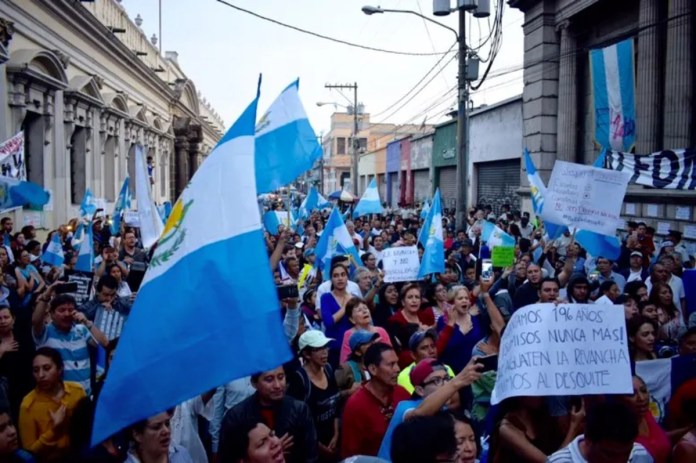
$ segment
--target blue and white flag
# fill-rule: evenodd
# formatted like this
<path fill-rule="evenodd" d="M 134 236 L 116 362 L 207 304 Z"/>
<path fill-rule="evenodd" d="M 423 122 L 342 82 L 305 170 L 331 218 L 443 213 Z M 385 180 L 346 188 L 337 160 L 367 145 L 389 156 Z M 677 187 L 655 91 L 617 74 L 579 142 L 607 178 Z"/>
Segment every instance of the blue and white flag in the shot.
<path fill-rule="evenodd" d="M 74 266 L 75 270 L 86 272 L 94 272 L 93 230 L 91 224 L 83 225 L 84 231 L 82 239 L 79 245 L 77 260 Z"/>
<path fill-rule="evenodd" d="M 123 213 L 131 207 L 131 194 L 129 188 L 129 177 L 127 176 L 124 180 L 118 197 L 114 205 L 114 210 L 112 215 L 110 229 L 112 235 L 116 235 L 120 232 Z"/>
<path fill-rule="evenodd" d="M 667 415 L 670 398 L 684 382 L 696 378 L 696 355 L 690 355 L 677 356 L 665 359 L 648 360 L 635 363 L 635 373 L 645 381 L 647 388 L 650 393 L 650 410 L 658 423 L 662 423 Z"/>
<path fill-rule="evenodd" d="M 85 191 L 79 210 L 80 217 L 88 217 L 88 215 L 91 220 L 91 216 L 96 212 L 97 206 L 96 199 L 88 187 Z"/>
<path fill-rule="evenodd" d="M 309 190 L 308 194 L 302 202 L 300 206 L 299 212 L 298 216 L 304 219 L 308 218 L 315 209 L 318 209 L 319 201 L 319 195 L 317 190 L 313 185 Z"/>
<path fill-rule="evenodd" d="M 426 199 L 424 203 L 420 214 L 420 218 L 425 219 L 426 219 L 431 206 L 430 205 L 429 201 Z"/>
<path fill-rule="evenodd" d="M 537 216 L 541 214 L 543 206 L 544 195 L 546 191 L 546 187 L 543 182 L 534 164 L 528 149 L 525 148 L 524 153 L 526 171 L 529 184 L 530 184 L 531 196 L 534 212 Z"/>
<path fill-rule="evenodd" d="M 379 196 L 379 194 L 375 178 L 373 178 L 367 188 L 364 192 L 353 213 L 353 217 L 355 218 L 370 214 L 382 214 L 384 211 Z"/>
<path fill-rule="evenodd" d="M 579 244 L 592 256 L 597 257 L 601 256 L 615 261 L 615 260 L 619 258 L 621 253 L 621 241 L 615 236 L 604 235 L 588 230 L 578 230 L 575 235 L 575 241 Z"/>
<path fill-rule="evenodd" d="M 264 243 L 257 201 L 254 167 L 254 131 L 258 94 L 202 164 L 176 202 L 149 266 L 131 313 L 119 341 L 119 346 L 97 404 L 92 440 L 95 445 L 135 422 L 163 411 L 231 380 L 274 368 L 293 358 L 279 316 L 280 308 Z M 230 255 L 237 261 L 244 265 L 230 265 Z M 205 303 L 201 304 L 201 294 L 205 294 Z M 231 334 L 236 341 L 230 343 Z"/>
<path fill-rule="evenodd" d="M 495 246 L 515 246 L 515 238 L 505 232 L 492 222 L 488 221 L 484 221 L 481 232 L 481 238 L 486 244 L 488 248 L 492 250 Z"/>
<path fill-rule="evenodd" d="M 136 198 L 140 225 L 140 238 L 144 248 L 148 249 L 154 245 L 160 237 L 164 229 L 164 224 L 157 210 L 152 198 L 150 178 L 148 174 L 147 165 L 142 146 L 137 145 L 135 149 Z"/>
<path fill-rule="evenodd" d="M 295 222 L 294 217 L 287 211 L 269 211 L 264 214 L 263 221 L 264 228 L 273 235 L 277 235 L 279 226 L 284 225 L 288 230 Z"/>
<path fill-rule="evenodd" d="M 322 233 L 315 249 L 317 266 L 323 270 L 324 279 L 329 279 L 330 265 L 332 258 L 339 255 L 348 255 L 352 256 L 356 265 L 360 263 L 360 257 L 356 248 L 338 209 L 334 208 L 331 213 Z"/>
<path fill-rule="evenodd" d="M 37 208 L 41 208 L 49 202 L 50 198 L 50 194 L 40 186 L 32 182 L 19 180 L 11 177 L 4 176 L 0 176 L 0 213 L 18 207 L 30 206 Z"/>
<path fill-rule="evenodd" d="M 305 171 L 309 170 L 322 155 L 322 150 L 315 133 L 310 124 L 298 94 L 299 79 L 287 87 L 275 101 L 261 118 L 256 126 L 255 159 L 257 189 L 259 194 L 272 192 L 281 187 L 289 184 Z"/>
<path fill-rule="evenodd" d="M 319 193 L 317 193 L 318 199 L 317 204 L 317 208 L 323 210 L 323 209 L 327 209 L 332 207 L 332 203 L 322 195 Z"/>
<path fill-rule="evenodd" d="M 594 101 L 595 137 L 598 144 L 605 148 L 627 152 L 631 150 L 634 144 L 636 136 L 636 118 L 634 96 L 635 83 L 634 78 L 634 52 L 633 39 L 631 38 L 601 49 L 590 50 L 590 59 Z"/>
<path fill-rule="evenodd" d="M 64 262 L 64 255 L 61 241 L 60 237 L 60 233 L 55 232 L 49 244 L 44 252 L 41 257 L 41 261 L 45 264 L 54 267 L 61 267 Z"/>
<path fill-rule="evenodd" d="M 431 208 L 423 228 L 428 231 L 425 240 L 423 257 L 419 269 L 418 278 L 424 278 L 426 275 L 444 272 L 445 264 L 443 235 L 441 203 L 439 188 L 435 194 Z"/>

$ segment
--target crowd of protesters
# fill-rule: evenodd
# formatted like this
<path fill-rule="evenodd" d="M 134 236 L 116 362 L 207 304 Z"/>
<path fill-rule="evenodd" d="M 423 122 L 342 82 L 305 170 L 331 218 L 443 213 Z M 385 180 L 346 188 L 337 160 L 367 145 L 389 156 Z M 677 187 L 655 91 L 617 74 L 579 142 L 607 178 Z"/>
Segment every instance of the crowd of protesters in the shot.
<path fill-rule="evenodd" d="M 80 304 L 63 289 L 77 259 L 76 220 L 50 232 L 42 244 L 30 225 L 15 233 L 11 218 L 1 219 L 0 274 L 0 462 L 150 463 L 263 462 L 334 462 L 357 456 L 353 461 L 434 462 L 632 462 L 683 463 L 696 461 L 696 378 L 685 382 L 673 392 L 668 417 L 659 424 L 653 416 L 646 382 L 634 375 L 633 394 L 617 396 L 514 397 L 494 406 L 490 404 L 497 371 L 484 360 L 498 353 L 505 325 L 516 310 L 539 301 L 623 305 L 631 362 L 696 354 L 696 315 L 688 313 L 681 273 L 695 264 L 675 230 L 657 246 L 653 230 L 644 223 L 629 223 L 618 259 L 589 255 L 569 233 L 550 241 L 541 225 L 505 206 L 497 217 L 489 206 L 469 210 L 469 223 L 457 225 L 452 211 L 443 211 L 444 271 L 419 281 L 385 283 L 381 260 L 386 248 L 414 245 L 423 222 L 418 211 L 395 211 L 381 216 L 363 217 L 345 224 L 361 257 L 335 256 L 327 266 L 327 280 L 317 268 L 315 250 L 329 213 L 317 211 L 301 223 L 302 235 L 281 226 L 277 234 L 265 233 L 269 258 L 279 290 L 282 323 L 295 359 L 274 369 L 235 380 L 134 425 L 92 448 L 89 442 L 95 404 L 139 288 L 128 274 L 145 269 L 149 255 L 139 247 L 138 230 L 124 227 L 112 237 L 107 216 L 89 220 L 94 239 L 94 281 L 89 300 Z M 481 236 L 484 221 L 491 221 L 516 239 L 514 266 L 495 269 L 493 277 L 481 277 L 481 262 L 491 254 Z M 41 257 L 56 233 L 66 255 L 62 268 L 44 264 Z M 230 355 L 243 355 L 230 334 Z M 205 316 L 205 300 L 201 300 L 201 316 Z M 296 293 L 281 290 L 296 285 Z"/>

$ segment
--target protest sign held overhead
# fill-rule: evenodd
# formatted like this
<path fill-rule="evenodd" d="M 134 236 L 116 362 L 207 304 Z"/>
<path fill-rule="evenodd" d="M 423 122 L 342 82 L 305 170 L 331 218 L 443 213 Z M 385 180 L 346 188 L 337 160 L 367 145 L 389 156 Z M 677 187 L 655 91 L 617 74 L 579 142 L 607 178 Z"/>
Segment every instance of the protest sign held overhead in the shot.
<path fill-rule="evenodd" d="M 25 152 L 25 146 L 24 131 L 20 132 L 0 144 L 0 175 L 6 177 L 11 177 L 20 180 L 26 180 Z"/>
<path fill-rule="evenodd" d="M 606 235 L 614 235 L 619 224 L 621 207 L 630 176 L 626 173 L 607 170 L 579 164 L 570 163 L 563 161 L 556 161 L 547 190 L 541 215 L 544 220 L 557 224 L 561 224 Z"/>
<path fill-rule="evenodd" d="M 502 337 L 499 358 L 498 373 L 491 400 L 491 404 L 496 404 L 509 397 L 602 394 L 632 394 L 631 371 L 623 308 L 619 306 L 584 304 L 559 304 L 545 303 L 526 306 L 515 312 L 509 322 Z"/>
<path fill-rule="evenodd" d="M 417 279 L 420 266 L 418 255 L 418 250 L 416 246 L 409 246 L 407 247 L 395 247 L 384 250 L 382 254 L 382 262 L 384 273 L 384 282 L 393 282 L 412 281 Z"/>

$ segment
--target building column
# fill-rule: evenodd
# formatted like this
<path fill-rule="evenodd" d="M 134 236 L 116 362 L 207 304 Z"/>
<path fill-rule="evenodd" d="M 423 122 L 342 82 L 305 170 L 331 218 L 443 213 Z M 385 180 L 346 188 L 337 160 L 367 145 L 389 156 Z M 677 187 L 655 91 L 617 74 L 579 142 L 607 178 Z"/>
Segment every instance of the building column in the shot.
<path fill-rule="evenodd" d="M 669 0 L 667 31 L 666 75 L 664 121 L 664 139 L 662 149 L 677 149 L 691 147 L 693 140 L 693 110 L 694 74 L 691 61 L 692 57 L 692 18 L 690 14 L 692 9 L 692 0 Z"/>
<path fill-rule="evenodd" d="M 576 162 L 578 125 L 577 120 L 577 63 L 576 38 L 567 19 L 559 24 L 557 28 L 560 32 L 560 48 L 558 94 L 557 139 L 557 159 L 570 162 Z"/>
<path fill-rule="evenodd" d="M 659 28 L 655 27 L 659 19 L 659 0 L 640 0 L 639 13 L 639 31 L 637 41 L 637 71 L 636 94 L 636 107 L 640 109 L 636 110 L 636 154 L 648 154 L 660 150 L 660 134 L 661 130 L 660 117 L 660 100 L 661 94 L 659 60 Z"/>
<path fill-rule="evenodd" d="M 188 179 L 190 180 L 194 175 L 199 166 L 199 150 L 200 144 L 194 141 L 189 140 L 189 148 L 188 152 L 189 160 L 188 167 L 189 165 L 188 172 Z"/>
<path fill-rule="evenodd" d="M 189 181 L 188 170 L 188 157 L 189 150 L 188 137 L 184 135 L 177 135 L 175 142 L 175 158 L 174 162 L 175 170 L 175 193 L 172 197 L 178 197 L 185 188 Z"/>

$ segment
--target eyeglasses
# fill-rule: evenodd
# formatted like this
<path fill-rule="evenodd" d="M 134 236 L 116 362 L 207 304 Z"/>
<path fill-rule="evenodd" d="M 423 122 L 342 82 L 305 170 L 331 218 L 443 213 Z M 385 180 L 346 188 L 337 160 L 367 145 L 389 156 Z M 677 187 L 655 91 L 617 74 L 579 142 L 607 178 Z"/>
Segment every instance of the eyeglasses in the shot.
<path fill-rule="evenodd" d="M 446 376 L 439 376 L 427 382 L 423 382 L 423 386 L 434 385 L 439 387 L 448 382 L 452 379 L 452 377 L 448 375 Z"/>

